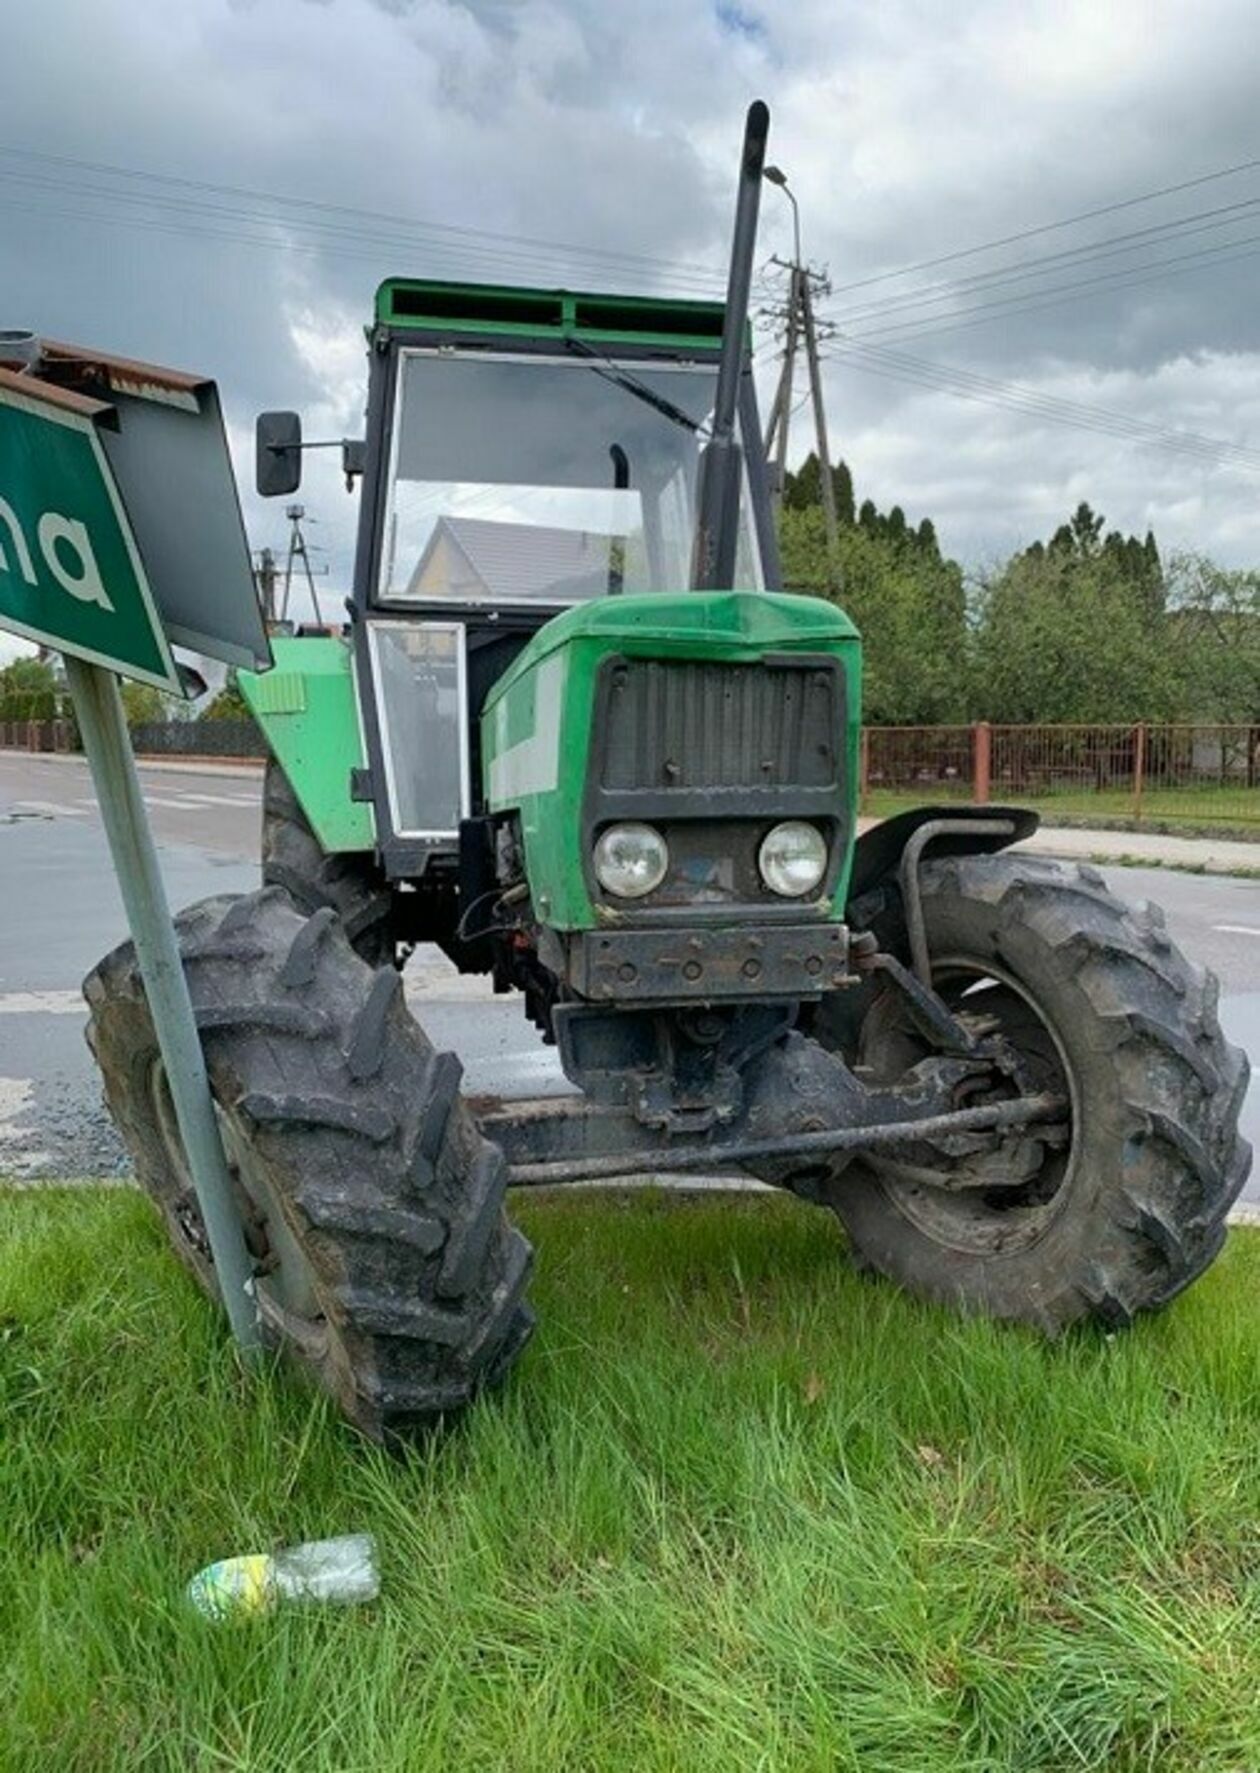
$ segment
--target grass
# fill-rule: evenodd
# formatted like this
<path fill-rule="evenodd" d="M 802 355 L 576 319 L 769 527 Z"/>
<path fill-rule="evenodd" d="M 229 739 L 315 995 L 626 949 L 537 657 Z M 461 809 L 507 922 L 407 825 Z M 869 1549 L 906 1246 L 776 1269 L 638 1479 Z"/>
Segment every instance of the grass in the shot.
<path fill-rule="evenodd" d="M 1079 823 L 1126 829 L 1147 829 L 1191 836 L 1199 833 L 1260 841 L 1260 790 L 1208 786 L 1197 788 L 1152 788 L 1143 792 L 1141 820 L 1135 820 L 1132 790 L 1064 790 L 1039 796 L 1006 789 L 996 782 L 990 794 L 994 804 L 1008 801 L 1037 811 L 1046 823 Z M 871 789 L 862 805 L 863 815 L 879 819 L 919 805 L 955 798 L 966 801 L 970 789 L 965 785 L 950 793 L 948 784 L 924 783 L 922 791 Z"/>
<path fill-rule="evenodd" d="M 1083 859 L 1099 865 L 1138 869 L 1161 869 L 1166 871 L 1196 875 L 1226 874 L 1233 879 L 1260 879 L 1260 866 L 1246 866 L 1231 862 L 1226 866 L 1210 865 L 1203 861 L 1187 861 L 1159 856 L 1146 856 L 1129 853 L 1113 853 L 1110 849 L 1094 853 Z"/>
<path fill-rule="evenodd" d="M 1025 1332 L 955 1319 L 853 1275 L 830 1218 L 793 1201 L 570 1197 L 522 1203 L 518 1216 L 538 1242 L 541 1332 L 506 1394 L 479 1405 L 463 1429 L 401 1460 L 364 1445 L 283 1374 L 252 1386 L 241 1378 L 216 1316 L 168 1257 L 148 1205 L 127 1191 L 0 1192 L 0 1764 L 6 1773 L 135 1770 L 345 1773 L 481 1770 L 940 1770 L 1187 1769 L 1239 1773 L 1260 1761 L 1260 1233 L 1235 1232 L 1219 1265 L 1170 1311 L 1119 1337 L 1080 1332 L 1051 1347 Z M 365 1528 L 379 1537 L 385 1587 L 379 1604 L 214 1626 L 190 1614 L 180 1596 L 189 1574 L 217 1555 Z"/>

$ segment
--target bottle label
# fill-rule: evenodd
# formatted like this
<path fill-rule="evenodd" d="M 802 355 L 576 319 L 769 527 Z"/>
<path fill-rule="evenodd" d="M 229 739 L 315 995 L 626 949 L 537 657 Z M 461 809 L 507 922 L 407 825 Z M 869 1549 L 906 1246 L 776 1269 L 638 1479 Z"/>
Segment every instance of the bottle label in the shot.
<path fill-rule="evenodd" d="M 274 1601 L 274 1589 L 271 1577 L 271 1558 L 263 1553 L 220 1560 L 200 1571 L 189 1584 L 188 1593 L 193 1604 L 206 1616 L 219 1619 L 235 1616 L 257 1615 L 267 1611 Z"/>

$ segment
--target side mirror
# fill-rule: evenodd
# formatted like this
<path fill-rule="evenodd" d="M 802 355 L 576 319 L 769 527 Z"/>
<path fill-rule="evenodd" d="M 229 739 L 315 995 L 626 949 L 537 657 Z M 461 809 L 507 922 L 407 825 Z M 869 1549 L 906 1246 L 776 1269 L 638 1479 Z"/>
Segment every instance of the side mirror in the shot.
<path fill-rule="evenodd" d="M 260 414 L 256 421 L 256 487 L 260 496 L 271 497 L 291 494 L 298 489 L 301 479 L 302 428 L 299 414 L 291 411 L 271 411 Z"/>

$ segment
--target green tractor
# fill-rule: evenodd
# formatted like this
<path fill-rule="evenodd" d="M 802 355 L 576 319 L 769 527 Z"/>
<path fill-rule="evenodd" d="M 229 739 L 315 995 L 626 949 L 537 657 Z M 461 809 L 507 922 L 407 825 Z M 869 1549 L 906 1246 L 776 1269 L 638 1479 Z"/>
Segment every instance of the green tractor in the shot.
<path fill-rule="evenodd" d="M 346 471 L 362 478 L 355 586 L 345 630 L 276 638 L 274 670 L 239 681 L 267 741 L 261 892 L 200 903 L 179 917 L 182 949 L 250 1248 L 262 1320 L 366 1432 L 391 1437 L 450 1416 L 506 1373 L 530 1336 L 530 1247 L 504 1211 L 507 1186 L 668 1174 L 756 1177 L 839 1214 L 856 1260 L 921 1295 L 1055 1332 L 1086 1317 L 1116 1326 L 1171 1299 L 1214 1259 L 1250 1156 L 1236 1129 L 1248 1069 L 1217 1023 L 1215 981 L 1179 955 L 1156 908 L 1119 902 L 1097 874 L 1012 851 L 1036 818 L 1011 807 L 919 808 L 855 836 L 861 643 L 847 616 L 824 598 L 784 595 L 751 370 L 746 316 L 767 115 L 754 105 L 745 142 L 726 304 L 403 280 L 381 286 L 370 331 L 366 445 L 346 445 Z M 216 1281 L 131 947 L 106 957 L 85 986 L 108 1102 L 178 1249 L 209 1291 Z M 417 942 L 515 994 L 578 1093 L 536 1102 L 468 1099 L 456 1056 L 435 1050 L 404 1003 L 401 967 Z M 259 419 L 259 488 L 283 496 L 297 487 L 303 444 L 296 414 Z"/>

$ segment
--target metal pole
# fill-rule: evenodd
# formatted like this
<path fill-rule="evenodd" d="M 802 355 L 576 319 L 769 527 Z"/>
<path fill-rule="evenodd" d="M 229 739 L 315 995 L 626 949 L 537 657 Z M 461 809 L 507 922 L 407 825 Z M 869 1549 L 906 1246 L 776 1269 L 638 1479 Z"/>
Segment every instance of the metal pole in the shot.
<path fill-rule="evenodd" d="M 782 383 L 782 403 L 778 416 L 777 443 L 772 488 L 772 496 L 776 512 L 781 504 L 785 485 L 789 427 L 800 313 L 799 292 L 799 269 L 794 265 L 790 271 L 789 288 L 789 312 Z"/>
<path fill-rule="evenodd" d="M 812 400 L 814 409 L 821 495 L 827 543 L 832 550 L 838 545 L 838 528 L 834 487 L 826 423 L 809 273 L 801 268 L 798 273 L 800 282 L 800 301 Z"/>
<path fill-rule="evenodd" d="M 733 589 L 737 555 L 742 484 L 742 451 L 737 434 L 738 396 L 745 365 L 745 337 L 769 114 L 764 102 L 756 101 L 748 109 L 743 145 L 711 433 L 700 459 L 697 486 L 697 516 L 691 575 L 692 588 L 700 591 Z"/>
<path fill-rule="evenodd" d="M 269 547 L 263 547 L 259 552 L 259 565 L 254 572 L 262 603 L 265 622 L 270 625 L 277 619 L 276 590 L 278 571 L 274 551 Z"/>
<path fill-rule="evenodd" d="M 992 727 L 988 721 L 981 721 L 973 724 L 973 804 L 982 805 L 989 804 L 991 781 Z"/>
<path fill-rule="evenodd" d="M 154 846 L 142 798 L 116 678 L 109 671 L 66 654 L 63 660 L 165 1069 L 181 1138 L 205 1225 L 220 1289 L 236 1341 L 248 1358 L 262 1350 L 260 1328 L 252 1296 L 252 1269 L 236 1209 L 198 1032 Z"/>
<path fill-rule="evenodd" d="M 763 454 L 768 461 L 773 446 L 786 390 L 786 353 L 771 408 L 769 421 L 765 434 L 763 449 Z"/>
<path fill-rule="evenodd" d="M 946 1137 L 963 1132 L 996 1131 L 1054 1118 L 1067 1108 L 1064 1098 L 1046 1092 L 909 1120 L 821 1129 L 756 1141 L 722 1143 L 721 1139 L 677 1149 L 667 1146 L 604 1156 L 540 1161 L 510 1165 L 507 1174 L 509 1186 L 542 1186 L 555 1183 L 699 1169 L 721 1170 L 721 1166 L 769 1158 L 791 1158 L 849 1150 L 865 1151 Z"/>
<path fill-rule="evenodd" d="M 298 523 L 295 527 L 298 535 L 298 549 L 307 577 L 316 628 L 323 626 L 323 618 L 318 603 L 311 564 L 305 539 Z"/>
<path fill-rule="evenodd" d="M 798 269 L 803 267 L 801 239 L 799 205 L 788 182 L 784 178 L 781 187 L 791 204 L 793 213 L 794 245 L 794 261 Z"/>

